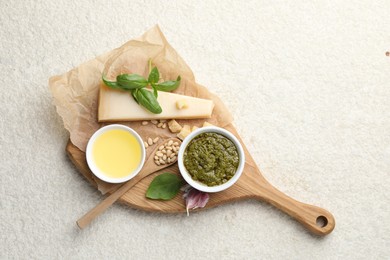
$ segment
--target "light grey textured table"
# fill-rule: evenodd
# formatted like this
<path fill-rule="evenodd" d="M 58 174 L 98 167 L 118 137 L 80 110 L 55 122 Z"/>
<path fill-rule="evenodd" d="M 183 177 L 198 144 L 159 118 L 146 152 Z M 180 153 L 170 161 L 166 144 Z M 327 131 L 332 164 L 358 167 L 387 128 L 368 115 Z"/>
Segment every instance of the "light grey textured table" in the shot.
<path fill-rule="evenodd" d="M 0 34 L 0 142 L 1 146 L 0 167 L 0 258 L 67 259 L 124 259 L 388 259 L 390 235 L 390 58 L 384 54 L 390 50 L 390 1 L 384 1 L 275 1 L 203 1 L 76 1 L 0 1 Z M 84 231 L 78 230 L 74 222 L 103 198 L 83 179 L 66 156 L 64 151 L 68 136 L 52 103 L 47 81 L 50 76 L 63 73 L 83 62 L 114 48 L 139 35 L 157 23 L 173 46 L 192 68 L 198 81 L 222 98 L 234 116 L 237 129 L 266 178 L 279 189 L 296 199 L 328 209 L 336 217 L 336 228 L 328 237 L 320 238 L 311 235 L 299 224 L 271 206 L 257 201 L 244 201 L 185 216 L 146 213 L 116 204 Z"/>

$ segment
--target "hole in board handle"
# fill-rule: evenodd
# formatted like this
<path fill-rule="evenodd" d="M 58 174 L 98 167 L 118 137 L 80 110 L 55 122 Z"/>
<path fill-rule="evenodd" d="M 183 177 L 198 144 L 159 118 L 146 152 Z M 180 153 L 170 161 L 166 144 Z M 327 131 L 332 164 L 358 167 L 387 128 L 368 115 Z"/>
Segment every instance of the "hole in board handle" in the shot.
<path fill-rule="evenodd" d="M 324 216 L 321 216 L 317 217 L 316 221 L 316 225 L 321 228 L 325 227 L 328 223 L 328 221 L 326 217 Z"/>

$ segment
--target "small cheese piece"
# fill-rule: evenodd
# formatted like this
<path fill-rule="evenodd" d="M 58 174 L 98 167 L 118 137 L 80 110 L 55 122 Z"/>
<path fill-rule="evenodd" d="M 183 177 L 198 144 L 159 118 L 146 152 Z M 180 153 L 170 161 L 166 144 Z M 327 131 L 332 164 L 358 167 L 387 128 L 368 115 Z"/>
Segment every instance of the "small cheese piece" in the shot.
<path fill-rule="evenodd" d="M 200 127 L 194 126 L 193 126 L 191 130 L 191 132 L 192 132 L 199 128 Z"/>
<path fill-rule="evenodd" d="M 206 122 L 204 122 L 203 127 L 211 126 L 215 126 L 213 124 Z"/>
<path fill-rule="evenodd" d="M 181 99 L 177 101 L 176 104 L 177 109 L 179 109 L 179 110 L 188 108 L 188 105 L 186 101 L 187 100 Z"/>
<path fill-rule="evenodd" d="M 168 122 L 168 126 L 170 130 L 172 133 L 176 133 L 181 131 L 182 127 L 176 120 L 171 120 Z"/>
<path fill-rule="evenodd" d="M 157 99 L 162 109 L 162 113 L 158 114 L 154 114 L 137 104 L 129 92 L 118 90 L 113 90 L 103 84 L 100 89 L 98 112 L 98 122 L 123 121 L 150 120 L 157 119 L 172 119 L 170 118 L 181 119 L 210 118 L 214 107 L 213 101 L 209 100 L 160 91 L 159 91 Z M 188 105 L 187 109 L 178 110 L 176 107 L 176 102 L 183 99 Z"/>
<path fill-rule="evenodd" d="M 184 125 L 179 134 L 177 134 L 177 137 L 182 140 L 186 137 L 191 133 L 191 127 L 188 125 Z"/>

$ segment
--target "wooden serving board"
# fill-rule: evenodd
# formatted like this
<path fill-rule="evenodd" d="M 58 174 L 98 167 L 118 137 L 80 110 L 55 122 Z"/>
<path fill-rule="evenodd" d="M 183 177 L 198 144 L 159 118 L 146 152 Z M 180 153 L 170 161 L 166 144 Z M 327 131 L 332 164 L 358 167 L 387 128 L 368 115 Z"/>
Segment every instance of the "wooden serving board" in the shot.
<path fill-rule="evenodd" d="M 234 127 L 230 124 L 225 128 L 234 134 L 240 141 L 243 145 L 246 158 L 246 162 L 243 174 L 237 182 L 231 187 L 224 191 L 210 194 L 210 198 L 205 209 L 235 201 L 252 198 L 268 202 L 291 216 L 300 222 L 312 232 L 319 235 L 325 235 L 330 233 L 335 227 L 335 220 L 331 213 L 324 209 L 297 201 L 289 197 L 272 186 L 262 175 L 236 131 Z M 124 203 L 132 207 L 142 210 L 169 213 L 182 213 L 186 212 L 184 199 L 181 192 L 173 199 L 169 201 L 150 200 L 145 197 L 146 190 L 154 177 L 162 172 L 170 172 L 180 175 L 177 164 L 175 164 L 159 172 L 155 173 L 146 177 L 140 181 L 128 191 L 125 195 L 120 198 L 120 202 Z M 97 186 L 92 173 L 89 169 L 86 160 L 85 153 L 80 150 L 69 141 L 66 150 L 71 160 L 77 168 L 92 185 Z"/>

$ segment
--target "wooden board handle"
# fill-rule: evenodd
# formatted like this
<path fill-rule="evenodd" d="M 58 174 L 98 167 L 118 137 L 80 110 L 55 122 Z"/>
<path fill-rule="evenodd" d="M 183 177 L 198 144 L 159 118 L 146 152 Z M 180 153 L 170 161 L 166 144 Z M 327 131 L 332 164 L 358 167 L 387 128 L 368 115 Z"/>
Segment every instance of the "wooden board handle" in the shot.
<path fill-rule="evenodd" d="M 319 235 L 326 235 L 330 233 L 334 229 L 335 225 L 335 220 L 332 214 L 326 210 L 319 207 L 303 203 L 295 200 L 278 190 L 270 184 L 267 184 L 257 191 L 257 198 L 265 201 L 271 204 L 290 215 L 292 217 L 301 223 L 313 233 Z"/>

